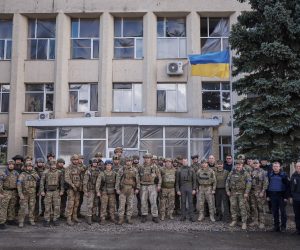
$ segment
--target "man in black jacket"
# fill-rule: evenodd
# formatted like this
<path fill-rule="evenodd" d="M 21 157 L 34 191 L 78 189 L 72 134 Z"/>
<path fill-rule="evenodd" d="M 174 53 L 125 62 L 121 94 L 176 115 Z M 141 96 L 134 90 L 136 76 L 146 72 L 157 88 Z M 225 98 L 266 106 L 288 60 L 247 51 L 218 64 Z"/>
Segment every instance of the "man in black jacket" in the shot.
<path fill-rule="evenodd" d="M 297 162 L 295 166 L 295 170 L 296 170 L 293 174 L 291 178 L 290 184 L 291 186 L 291 200 L 293 204 L 293 207 L 295 215 L 296 233 L 300 235 L 300 162 Z"/>

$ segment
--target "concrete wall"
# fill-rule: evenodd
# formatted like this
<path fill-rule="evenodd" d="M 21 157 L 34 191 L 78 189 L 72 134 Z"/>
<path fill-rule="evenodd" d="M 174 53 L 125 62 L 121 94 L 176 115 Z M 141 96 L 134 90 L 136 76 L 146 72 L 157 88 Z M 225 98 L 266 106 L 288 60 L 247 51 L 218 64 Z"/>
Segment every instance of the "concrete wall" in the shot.
<path fill-rule="evenodd" d="M 100 116 L 115 116 L 138 115 L 191 117 L 198 118 L 203 116 L 211 117 L 212 113 L 202 112 L 201 85 L 202 77 L 190 77 L 187 59 L 181 60 L 185 64 L 183 76 L 170 77 L 166 73 L 167 62 L 179 60 L 157 60 L 156 55 L 157 51 L 156 42 L 156 16 L 165 16 L 170 17 L 182 16 L 186 17 L 187 37 L 187 53 L 200 53 L 200 16 L 229 16 L 232 23 L 236 21 L 237 16 L 240 11 L 249 9 L 248 5 L 242 4 L 235 0 L 191 0 L 187 1 L 177 0 L 113 0 L 25 0 L 0 0 L 0 15 L 13 15 L 13 49 L 11 61 L 0 61 L 0 83 L 10 83 L 11 87 L 9 116 L 5 114 L 0 114 L 0 123 L 5 123 L 9 129 L 8 150 L 8 158 L 22 151 L 22 137 L 28 137 L 28 130 L 25 126 L 25 121 L 29 119 L 36 119 L 38 114 L 24 114 L 25 94 L 25 83 L 42 83 L 53 82 L 55 87 L 54 101 L 55 105 L 55 118 L 74 117 L 82 117 L 83 113 L 68 113 L 68 84 L 74 82 L 82 83 L 87 82 L 99 82 L 98 92 L 99 94 L 98 109 Z M 113 38 L 114 16 L 138 16 L 143 18 L 144 32 L 143 42 L 144 46 L 144 59 L 138 60 L 113 60 Z M 100 60 L 70 60 L 70 37 L 71 17 L 100 17 Z M 27 60 L 27 36 L 28 18 L 42 18 L 49 17 L 56 18 L 56 59 L 52 61 L 37 61 Z M 112 113 L 112 82 L 143 82 L 144 112 L 139 114 L 125 113 Z M 188 112 L 182 113 L 156 113 L 156 86 L 157 82 L 183 82 L 188 84 Z M 229 118 L 230 112 L 216 112 L 224 117 L 224 124 L 214 132 L 214 136 L 223 135 L 230 135 L 230 129 L 227 125 Z M 213 152 L 218 155 L 216 139 Z"/>

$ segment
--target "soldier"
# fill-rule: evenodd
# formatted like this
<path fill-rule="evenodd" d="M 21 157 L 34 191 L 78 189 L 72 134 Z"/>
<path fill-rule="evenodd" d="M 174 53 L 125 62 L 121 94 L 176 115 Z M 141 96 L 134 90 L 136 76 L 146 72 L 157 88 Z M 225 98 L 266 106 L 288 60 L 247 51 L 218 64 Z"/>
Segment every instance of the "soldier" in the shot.
<path fill-rule="evenodd" d="M 226 155 L 226 156 L 225 160 L 226 158 L 224 165 L 224 169 L 228 171 L 229 172 L 232 170 L 233 166 L 233 159 L 231 155 Z"/>
<path fill-rule="evenodd" d="M 5 223 L 9 224 L 10 225 L 14 225 L 16 216 L 15 212 L 15 208 L 17 200 L 17 181 L 19 176 L 18 172 L 14 170 L 14 164 L 15 164 L 14 160 L 9 160 L 8 165 L 5 171 L 4 172 L 0 172 L 0 229 L 4 229 L 6 228 Z"/>
<path fill-rule="evenodd" d="M 214 213 L 215 210 L 214 205 L 214 196 L 216 188 L 216 179 L 215 174 L 212 168 L 209 168 L 208 163 L 207 161 L 203 161 L 201 165 L 201 167 L 196 174 L 197 184 L 198 184 L 199 196 L 199 216 L 198 221 L 203 221 L 204 217 L 204 208 L 205 200 L 207 201 L 209 209 L 210 219 L 213 222 L 215 222 Z"/>
<path fill-rule="evenodd" d="M 97 158 L 98 162 L 98 167 L 100 171 L 104 171 L 105 167 L 104 163 L 102 159 L 103 158 L 103 154 L 101 152 L 97 152 L 99 153 L 96 153 L 94 157 Z"/>
<path fill-rule="evenodd" d="M 58 222 L 57 221 L 60 216 L 60 208 L 61 196 L 63 195 L 64 191 L 64 182 L 63 173 L 59 170 L 56 167 L 56 162 L 57 161 L 53 160 L 49 162 L 49 169 L 45 170 L 42 176 L 40 183 L 40 188 L 41 196 L 46 198 L 45 199 L 44 227 L 49 227 L 50 225 L 50 215 L 52 208 L 53 210 L 53 224 L 54 226 L 58 226 Z"/>
<path fill-rule="evenodd" d="M 148 153 L 147 153 L 143 156 L 144 158 L 144 163 L 141 167 L 139 171 L 141 186 L 141 207 L 142 217 L 141 222 L 144 223 L 147 221 L 148 209 L 148 201 L 150 201 L 151 209 L 152 219 L 155 223 L 159 223 L 158 214 L 157 199 L 157 195 L 161 188 L 161 175 L 157 165 L 151 163 L 152 155 Z M 157 178 L 157 184 L 155 184 L 156 180 Z"/>
<path fill-rule="evenodd" d="M 18 192 L 20 199 L 19 222 L 19 227 L 22 228 L 24 227 L 24 223 L 26 207 L 28 206 L 29 218 L 30 223 L 31 225 L 35 225 L 34 218 L 34 214 L 36 198 L 36 191 L 37 183 L 40 179 L 38 175 L 34 169 L 33 168 L 32 163 L 29 162 L 25 164 L 25 168 L 24 169 L 25 171 L 20 174 L 17 182 L 17 186 Z"/>
<path fill-rule="evenodd" d="M 120 158 L 117 156 L 113 156 L 113 171 L 115 171 L 117 173 L 122 166 L 120 164 Z"/>
<path fill-rule="evenodd" d="M 243 169 L 243 162 L 240 160 L 238 160 L 234 170 L 230 172 L 226 181 L 226 190 L 227 194 L 230 198 L 231 210 L 232 221 L 230 225 L 232 227 L 237 224 L 237 218 L 238 210 L 239 208 L 242 219 L 242 229 L 245 230 L 247 229 L 247 212 L 245 202 L 248 198 L 251 187 L 251 178 L 248 172 Z"/>
<path fill-rule="evenodd" d="M 166 158 L 165 161 L 165 167 L 162 168 L 161 172 L 162 184 L 162 188 L 160 202 L 160 210 L 161 220 L 164 221 L 166 212 L 170 219 L 174 219 L 173 215 L 175 204 L 175 188 L 176 170 L 173 166 L 172 163 L 172 159 L 170 158 Z"/>
<path fill-rule="evenodd" d="M 97 194 L 98 197 L 101 197 L 101 207 L 100 220 L 100 224 L 105 224 L 105 218 L 107 214 L 107 207 L 110 209 L 108 209 L 111 221 L 115 223 L 115 215 L 116 199 L 115 190 L 116 178 L 116 174 L 117 173 L 112 170 L 112 164 L 113 164 L 111 160 L 107 160 L 106 159 L 105 164 L 106 169 L 100 174 L 97 180 L 96 186 Z"/>
<path fill-rule="evenodd" d="M 125 161 L 123 157 L 122 159 L 123 149 L 122 147 L 116 147 L 114 150 L 114 155 L 118 157 L 119 157 L 120 161 L 120 163 L 122 166 L 125 165 Z"/>
<path fill-rule="evenodd" d="M 213 155 L 209 155 L 208 160 L 208 166 L 213 169 L 215 169 L 216 165 L 216 161 L 214 156 Z"/>
<path fill-rule="evenodd" d="M 87 167 L 84 163 L 84 155 L 80 155 L 82 154 L 78 155 L 79 157 L 79 163 L 80 167 L 83 171 L 81 172 L 82 176 L 81 179 L 83 180 L 86 169 L 87 171 Z M 80 200 L 77 214 L 78 218 L 82 218 L 81 211 L 81 207 L 83 202 L 84 192 L 82 191 L 80 191 Z"/>
<path fill-rule="evenodd" d="M 159 169 L 163 168 L 165 164 L 165 159 L 161 156 L 159 156 L 158 159 L 158 165 Z"/>
<path fill-rule="evenodd" d="M 36 221 L 39 215 L 44 216 L 45 207 L 44 200 L 45 197 L 41 196 L 40 194 L 40 190 L 38 189 L 37 188 L 36 199 L 35 211 Z M 45 163 L 43 158 L 37 158 L 35 162 L 35 169 L 41 180 L 42 175 L 45 170 Z M 40 186 L 40 182 L 38 182 L 37 184 L 38 188 Z M 41 209 L 41 213 L 40 215 L 40 211 Z"/>
<path fill-rule="evenodd" d="M 15 171 L 16 171 L 20 174 L 23 170 L 24 166 L 23 161 L 24 163 L 24 159 L 21 155 L 17 155 L 12 158 L 15 162 Z"/>
<path fill-rule="evenodd" d="M 126 165 L 122 167 L 118 173 L 117 172 L 116 183 L 115 188 L 117 193 L 119 194 L 119 200 L 120 206 L 118 211 L 119 217 L 118 225 L 122 225 L 124 222 L 125 208 L 127 204 L 127 207 L 126 214 L 127 218 L 127 222 L 132 225 L 132 221 L 131 219 L 133 212 L 133 205 L 134 195 L 139 193 L 140 186 L 140 182 L 139 175 L 137 169 L 132 166 L 132 160 L 129 156 L 125 159 L 126 161 Z"/>
<path fill-rule="evenodd" d="M 153 155 L 152 158 L 152 163 L 156 165 L 157 167 L 158 165 L 158 157 L 155 155 Z"/>
<path fill-rule="evenodd" d="M 92 224 L 92 220 L 97 222 L 97 216 L 96 216 L 98 200 L 97 194 L 97 190 L 96 186 L 97 180 L 100 175 L 100 171 L 98 167 L 97 168 L 98 161 L 96 158 L 92 158 L 91 161 L 91 165 L 85 173 L 84 175 L 83 184 L 83 192 L 87 199 L 87 212 L 86 214 L 87 218 L 87 222 L 90 226 Z"/>
<path fill-rule="evenodd" d="M 33 160 L 32 156 L 27 156 L 24 158 L 25 164 L 27 163 L 29 163 L 33 164 Z"/>
<path fill-rule="evenodd" d="M 177 190 L 175 193 L 175 213 L 178 215 L 182 214 L 181 213 L 181 207 L 180 203 L 181 201 L 181 197 L 177 194 Z M 173 161 L 173 166 L 176 170 L 177 171 L 181 168 L 182 164 L 182 157 L 176 157 Z"/>
<path fill-rule="evenodd" d="M 49 170 L 50 166 L 50 162 L 54 160 L 55 160 L 55 154 L 51 152 L 50 151 L 47 155 L 47 162 L 45 168 L 47 169 L 48 168 Z"/>
<path fill-rule="evenodd" d="M 133 155 L 132 157 L 133 161 L 133 165 L 132 163 L 133 167 L 135 167 L 139 172 L 140 167 L 141 169 L 141 164 L 140 166 L 139 161 L 140 159 L 138 155 Z M 141 216 L 141 194 L 140 192 L 136 195 L 137 199 L 137 202 L 138 216 Z"/>
<path fill-rule="evenodd" d="M 191 157 L 192 163 L 191 167 L 192 167 L 195 173 L 198 173 L 196 172 L 200 169 L 201 165 L 198 161 L 199 157 L 198 155 L 192 155 Z M 193 196 L 193 200 L 194 210 L 195 208 L 194 212 L 197 212 L 197 195 Z"/>
<path fill-rule="evenodd" d="M 78 208 L 80 200 L 80 192 L 82 189 L 82 172 L 85 170 L 80 167 L 79 163 L 79 159 L 78 155 L 74 154 L 71 158 L 71 164 L 66 168 L 65 173 L 65 181 L 69 186 L 67 193 L 68 198 L 67 201 L 66 215 L 67 217 L 67 223 L 70 227 L 74 225 L 73 221 L 77 223 L 81 222 L 80 221 L 77 216 Z"/>
<path fill-rule="evenodd" d="M 67 200 L 67 195 L 68 185 L 65 181 L 64 183 L 64 191 L 62 196 L 61 197 L 61 202 L 60 213 L 60 217 L 63 218 L 65 217 L 65 212 Z M 65 166 L 65 160 L 61 158 L 58 158 L 57 161 L 57 169 L 61 171 L 63 175 L 63 178 L 65 175 L 65 169 L 64 164 Z"/>
<path fill-rule="evenodd" d="M 188 161 L 185 157 L 182 161 L 183 165 L 178 170 L 176 176 L 176 190 L 178 195 L 181 196 L 181 221 L 185 221 L 187 216 L 189 216 L 190 221 L 195 222 L 195 220 L 193 212 L 193 207 L 192 196 L 196 194 L 196 177 L 195 173 L 192 168 L 188 166 Z M 187 211 L 186 204 L 186 200 L 188 200 L 188 209 Z"/>
<path fill-rule="evenodd" d="M 215 171 L 216 181 L 216 192 L 215 197 L 216 203 L 217 221 L 223 220 L 227 222 L 229 221 L 229 200 L 225 190 L 226 184 L 226 180 L 228 176 L 229 172 L 224 169 L 223 161 L 219 160 L 217 162 L 217 167 Z M 222 210 L 222 205 L 224 210 L 223 212 Z"/>
<path fill-rule="evenodd" d="M 266 198 L 266 191 L 268 187 L 268 179 L 267 174 L 264 170 L 260 168 L 260 164 L 258 160 L 254 160 L 253 163 L 252 179 L 252 183 L 250 195 L 250 200 L 252 216 L 252 222 L 250 226 L 257 226 L 259 221 L 259 228 L 262 229 L 264 228 L 265 220 L 264 210 L 264 206 Z"/>

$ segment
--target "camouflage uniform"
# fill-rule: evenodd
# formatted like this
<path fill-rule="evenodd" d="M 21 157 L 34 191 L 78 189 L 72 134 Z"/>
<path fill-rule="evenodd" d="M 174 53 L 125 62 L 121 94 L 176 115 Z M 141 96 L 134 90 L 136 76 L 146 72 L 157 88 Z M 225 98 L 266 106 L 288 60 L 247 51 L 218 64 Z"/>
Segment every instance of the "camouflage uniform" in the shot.
<path fill-rule="evenodd" d="M 65 217 L 65 212 L 67 200 L 67 194 L 68 184 L 64 182 L 64 191 L 62 196 L 61 197 L 60 217 L 62 218 Z M 57 169 L 61 171 L 64 178 L 65 174 L 65 170 L 64 166 L 65 162 L 64 159 L 60 158 L 58 159 L 57 160 Z M 60 165 L 61 162 L 64 165 Z"/>
<path fill-rule="evenodd" d="M 72 221 L 71 220 L 72 216 L 75 222 L 79 222 L 77 215 L 80 199 L 80 192 L 82 189 L 82 172 L 85 170 L 81 168 L 79 164 L 76 165 L 72 163 L 66 168 L 65 173 L 65 181 L 69 186 L 69 188 L 67 192 L 68 197 L 66 211 L 67 221 L 68 225 L 73 225 Z M 72 161 L 77 159 L 78 161 L 78 157 L 77 155 L 73 155 L 71 159 Z"/>
<path fill-rule="evenodd" d="M 168 216 L 173 219 L 173 214 L 175 206 L 175 185 L 176 173 L 176 169 L 172 166 L 171 168 L 163 167 L 161 171 L 162 184 L 162 188 L 160 202 L 160 209 L 161 219 L 163 220 L 167 212 Z"/>
<path fill-rule="evenodd" d="M 43 217 L 45 209 L 45 205 L 44 200 L 46 198 L 40 195 L 40 190 L 37 189 L 36 197 L 35 214 L 36 217 L 39 216 L 41 209 L 41 214 Z M 43 166 L 38 166 L 38 163 L 44 163 L 44 160 L 40 158 L 36 160 L 36 165 L 35 169 L 41 180 L 42 175 L 45 170 L 45 164 L 41 165 Z M 40 185 L 39 181 L 37 184 L 38 188 Z"/>
<path fill-rule="evenodd" d="M 4 172 L 0 172 L 0 192 L 4 197 L 0 199 L 0 224 L 4 224 L 7 221 L 12 222 L 14 221 L 16 216 L 15 212 L 15 208 L 17 200 L 17 182 L 19 175 L 18 171 L 12 170 L 11 170 L 7 168 Z"/>
<path fill-rule="evenodd" d="M 151 213 L 153 218 L 157 218 L 158 217 L 157 196 L 157 188 L 161 188 L 161 175 L 157 165 L 153 164 L 146 165 L 145 162 L 141 168 L 140 168 L 139 172 L 141 184 L 141 208 L 142 216 L 147 216 L 148 214 L 148 200 L 150 201 L 151 207 Z M 157 180 L 157 184 L 155 184 L 156 179 Z"/>
<path fill-rule="evenodd" d="M 64 191 L 64 181 L 63 174 L 60 170 L 56 169 L 51 169 L 51 166 L 49 169 L 45 170 L 45 171 L 42 176 L 40 184 L 40 191 L 41 193 L 45 193 L 45 207 L 44 218 L 46 222 L 50 222 L 50 215 L 52 208 L 53 210 L 53 221 L 57 221 L 57 220 L 60 216 L 60 210 L 61 198 L 60 193 L 61 195 Z M 55 161 L 54 163 L 50 163 L 50 167 L 51 165 L 52 164 L 56 164 Z"/>
<path fill-rule="evenodd" d="M 101 191 L 101 212 L 100 216 L 101 218 L 101 222 L 104 222 L 107 214 L 107 206 L 109 206 L 109 213 L 110 217 L 113 222 L 115 221 L 116 196 L 115 193 L 116 176 L 116 172 L 112 171 L 104 170 L 99 176 L 97 180 L 96 187 L 97 192 Z"/>
<path fill-rule="evenodd" d="M 97 194 L 97 190 L 96 186 L 97 180 L 100 175 L 100 171 L 99 168 L 90 166 L 86 172 L 85 171 L 83 182 L 83 191 L 84 193 L 87 197 L 87 211 L 86 216 L 89 217 L 96 217 L 97 211 L 98 199 Z M 90 218 L 87 219 L 90 220 Z"/>
<path fill-rule="evenodd" d="M 249 173 L 244 170 L 238 171 L 235 169 L 229 173 L 226 183 L 226 193 L 230 193 L 231 214 L 233 223 L 235 225 L 238 215 L 238 210 L 239 208 L 241 215 L 243 224 L 247 222 L 247 213 L 245 201 L 244 194 L 249 194 L 251 187 L 251 178 L 249 174 Z"/>
<path fill-rule="evenodd" d="M 126 165 L 121 168 L 117 174 L 116 179 L 116 183 L 115 188 L 116 190 L 119 194 L 119 202 L 120 206 L 118 211 L 119 219 L 119 224 L 122 224 L 124 220 L 125 210 L 126 205 L 127 205 L 127 209 L 126 213 L 127 219 L 131 219 L 133 212 L 133 202 L 135 193 L 135 190 L 139 190 L 140 188 L 140 181 L 138 171 L 131 164 L 130 166 Z"/>
<path fill-rule="evenodd" d="M 26 207 L 28 206 L 29 218 L 31 224 L 34 225 L 34 214 L 36 199 L 36 194 L 37 182 L 41 179 L 38 175 L 35 170 L 28 171 L 26 165 L 25 166 L 25 171 L 20 174 L 18 179 L 17 184 L 18 193 L 20 197 L 20 201 L 19 220 L 19 226 L 22 227 L 24 222 L 25 216 Z"/>
<path fill-rule="evenodd" d="M 268 179 L 266 172 L 262 169 L 258 168 L 260 169 L 254 169 L 252 173 L 252 185 L 250 195 L 250 199 L 251 209 L 252 215 L 251 215 L 253 223 L 251 224 L 253 225 L 257 224 L 258 220 L 261 225 L 261 227 L 265 224 L 264 206 L 266 198 L 265 195 L 269 184 Z M 260 197 L 260 194 L 263 194 L 263 197 Z"/>
<path fill-rule="evenodd" d="M 199 216 L 198 220 L 201 221 L 204 219 L 204 206 L 206 200 L 208 204 L 210 217 L 211 221 L 215 221 L 214 216 L 215 209 L 214 204 L 214 195 L 216 188 L 216 179 L 214 171 L 210 168 L 209 167 L 205 168 L 200 168 L 196 174 L 197 181 L 199 192 Z"/>

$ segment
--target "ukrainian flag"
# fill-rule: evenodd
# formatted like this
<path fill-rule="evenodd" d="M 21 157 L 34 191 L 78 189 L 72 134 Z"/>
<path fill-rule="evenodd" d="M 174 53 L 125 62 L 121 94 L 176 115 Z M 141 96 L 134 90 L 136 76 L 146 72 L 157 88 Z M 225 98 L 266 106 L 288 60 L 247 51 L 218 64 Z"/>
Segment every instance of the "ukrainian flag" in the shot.
<path fill-rule="evenodd" d="M 229 78 L 230 72 L 229 67 L 229 63 L 230 57 L 229 50 L 225 50 L 227 51 L 215 52 L 199 55 L 189 55 L 189 59 L 192 69 L 192 76 L 214 77 L 225 78 Z"/>

